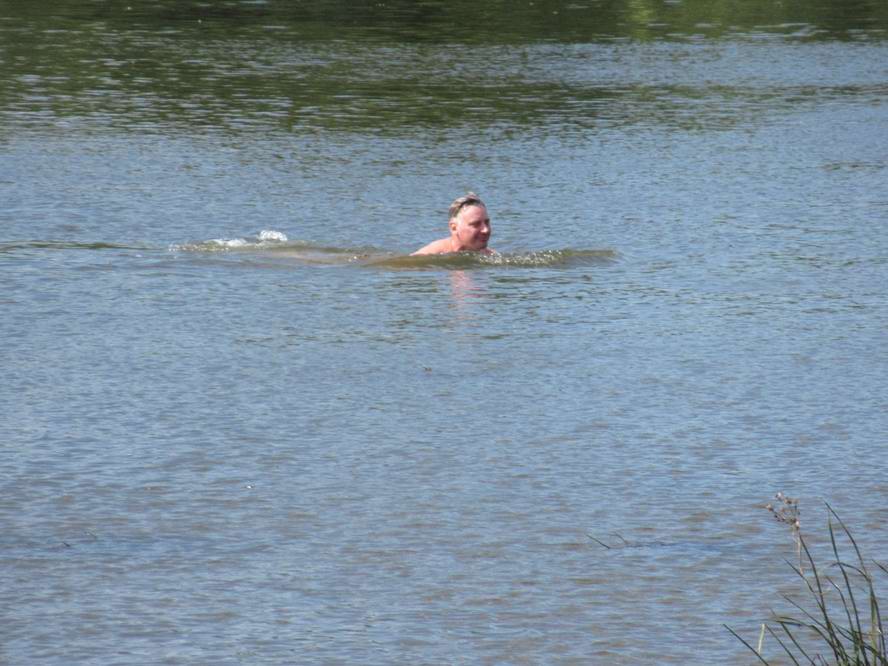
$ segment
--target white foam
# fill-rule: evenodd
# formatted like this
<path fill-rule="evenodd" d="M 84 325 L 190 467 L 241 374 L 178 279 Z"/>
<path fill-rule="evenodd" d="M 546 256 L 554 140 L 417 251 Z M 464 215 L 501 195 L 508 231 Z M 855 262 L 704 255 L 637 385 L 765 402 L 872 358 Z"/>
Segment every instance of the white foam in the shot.
<path fill-rule="evenodd" d="M 271 230 L 262 230 L 258 235 L 258 239 L 261 241 L 270 241 L 285 242 L 289 239 L 285 234 L 279 231 Z"/>
<path fill-rule="evenodd" d="M 244 247 L 251 243 L 245 239 L 211 239 L 206 241 L 206 245 L 228 249 Z"/>

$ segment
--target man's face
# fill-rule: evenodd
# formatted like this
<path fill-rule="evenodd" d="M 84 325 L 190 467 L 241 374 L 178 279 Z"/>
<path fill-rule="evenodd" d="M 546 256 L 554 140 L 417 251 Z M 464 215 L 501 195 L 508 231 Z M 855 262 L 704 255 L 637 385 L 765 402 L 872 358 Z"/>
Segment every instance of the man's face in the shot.
<path fill-rule="evenodd" d="M 463 249 L 476 251 L 486 249 L 491 233 L 490 219 L 484 206 L 471 205 L 462 209 L 456 218 L 450 221 L 451 231 Z"/>

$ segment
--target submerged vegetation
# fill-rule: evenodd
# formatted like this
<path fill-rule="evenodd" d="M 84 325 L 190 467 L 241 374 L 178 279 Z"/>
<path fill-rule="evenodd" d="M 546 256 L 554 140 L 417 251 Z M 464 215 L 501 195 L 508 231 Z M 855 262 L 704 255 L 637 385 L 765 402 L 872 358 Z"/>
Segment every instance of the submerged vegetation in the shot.
<path fill-rule="evenodd" d="M 798 549 L 799 563 L 789 565 L 801 579 L 807 603 L 783 595 L 797 613 L 793 615 L 774 614 L 770 621 L 763 624 L 756 648 L 728 626 L 729 631 L 753 652 L 762 664 L 770 664 L 763 654 L 763 645 L 766 633 L 776 640 L 783 654 L 794 664 L 824 664 L 875 666 L 888 666 L 888 656 L 874 574 L 888 573 L 888 567 L 874 560 L 870 569 L 852 533 L 832 507 L 827 503 L 829 513 L 828 530 L 832 558 L 826 565 L 817 565 L 800 528 L 798 501 L 777 493 L 778 508 L 769 503 L 768 508 L 777 519 L 790 525 Z"/>

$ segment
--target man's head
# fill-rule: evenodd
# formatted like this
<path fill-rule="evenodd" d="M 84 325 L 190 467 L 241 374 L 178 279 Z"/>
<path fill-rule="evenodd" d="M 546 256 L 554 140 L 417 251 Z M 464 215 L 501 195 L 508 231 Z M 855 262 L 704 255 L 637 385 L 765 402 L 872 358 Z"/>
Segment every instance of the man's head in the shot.
<path fill-rule="evenodd" d="M 485 204 L 481 200 L 476 194 L 470 192 L 464 196 L 457 198 L 451 205 L 449 211 L 449 225 L 453 246 L 457 251 L 466 250 L 480 251 L 486 249 L 491 233 L 490 221 Z"/>

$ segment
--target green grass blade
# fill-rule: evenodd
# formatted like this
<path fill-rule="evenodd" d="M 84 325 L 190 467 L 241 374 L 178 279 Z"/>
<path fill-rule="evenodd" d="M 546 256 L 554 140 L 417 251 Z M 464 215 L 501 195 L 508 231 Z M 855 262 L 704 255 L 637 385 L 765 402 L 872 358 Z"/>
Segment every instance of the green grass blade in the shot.
<path fill-rule="evenodd" d="M 796 639 L 791 631 L 782 623 L 778 622 L 785 633 L 803 656 L 809 661 L 812 666 L 817 666 L 814 661 L 805 651 Z M 798 661 L 789 649 L 775 632 L 769 626 L 768 629 L 769 633 L 773 636 L 796 666 L 800 666 Z"/>
<path fill-rule="evenodd" d="M 822 623 L 829 637 L 828 643 L 833 650 L 838 659 L 847 659 L 847 654 L 842 643 L 838 638 L 834 624 L 830 616 L 823 587 L 823 581 L 805 540 L 800 537 L 800 541 L 806 557 L 811 567 L 812 575 L 816 585 L 816 589 L 806 580 L 822 617 Z"/>
<path fill-rule="evenodd" d="M 830 581 L 838 593 L 847 617 L 849 627 L 856 630 L 856 637 L 852 637 L 852 644 L 856 663 L 859 655 L 863 658 L 863 666 L 871 666 L 864 650 L 861 654 L 859 643 L 864 635 L 861 626 L 860 617 L 852 585 L 841 557 L 837 543 L 832 519 L 828 519 L 828 529 L 831 545 L 835 559 L 835 563 L 840 570 L 848 597 L 847 601 L 838 585 Z M 836 517 L 846 534 L 850 536 L 849 532 L 837 515 Z"/>
<path fill-rule="evenodd" d="M 764 659 L 747 641 L 736 632 L 727 625 L 726 624 L 722 626 L 724 626 L 730 633 L 744 644 L 749 650 L 755 654 L 760 661 L 767 666 L 769 666 L 769 662 Z"/>

